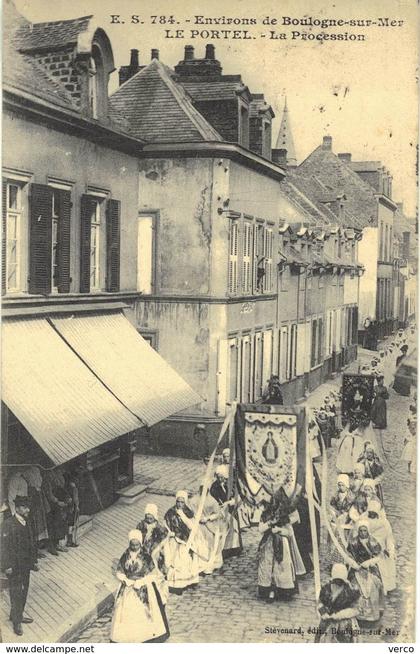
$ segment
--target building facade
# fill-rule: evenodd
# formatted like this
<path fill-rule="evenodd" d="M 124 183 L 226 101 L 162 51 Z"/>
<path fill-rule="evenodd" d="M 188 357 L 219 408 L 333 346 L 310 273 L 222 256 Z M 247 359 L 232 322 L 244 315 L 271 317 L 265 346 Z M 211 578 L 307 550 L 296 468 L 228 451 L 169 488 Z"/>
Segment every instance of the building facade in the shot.
<path fill-rule="evenodd" d="M 133 302 L 137 330 L 148 335 L 156 348 L 203 397 L 203 403 L 156 426 L 141 439 L 141 448 L 148 452 L 204 457 L 211 451 L 227 409 L 232 402 L 259 402 L 270 375 L 279 374 L 287 404 L 303 399 L 307 393 L 356 356 L 353 327 L 357 306 L 358 279 L 356 231 L 345 231 L 329 207 L 318 207 L 297 190 L 287 186 L 279 151 L 271 152 L 271 120 L 274 114 L 262 94 L 251 94 L 239 75 L 224 76 L 213 47 L 208 45 L 203 59 L 195 59 L 193 49 L 187 45 L 183 60 L 172 70 L 160 62 L 155 49 L 150 63 L 142 67 L 136 59 L 120 71 L 121 87 L 110 97 L 111 115 L 116 120 L 123 114 L 125 129 L 140 139 L 152 136 L 154 143 L 146 144 L 139 156 L 139 203 L 138 236 L 138 296 Z"/>
<path fill-rule="evenodd" d="M 136 323 L 126 301 L 137 289 L 137 274 L 129 259 L 138 249 L 132 243 L 132 234 L 137 232 L 138 199 L 138 155 L 144 143 L 129 136 L 110 120 L 108 109 L 108 78 L 114 67 L 112 49 L 106 33 L 90 18 L 31 25 L 10 3 L 5 6 L 5 22 L 10 36 L 5 54 L 3 170 L 2 263 L 3 364 L 2 369 L 2 462 L 8 474 L 3 474 L 3 498 L 16 465 L 36 464 L 47 470 L 60 466 L 79 470 L 81 511 L 89 515 L 117 500 L 119 491 L 133 483 L 133 456 L 139 430 L 199 400 L 190 387 L 160 358 L 131 326 Z M 167 385 L 153 381 L 150 371 L 166 376 Z M 133 387 L 144 393 L 144 404 L 133 395 Z M 131 343 L 131 353 L 122 351 L 122 343 Z"/>

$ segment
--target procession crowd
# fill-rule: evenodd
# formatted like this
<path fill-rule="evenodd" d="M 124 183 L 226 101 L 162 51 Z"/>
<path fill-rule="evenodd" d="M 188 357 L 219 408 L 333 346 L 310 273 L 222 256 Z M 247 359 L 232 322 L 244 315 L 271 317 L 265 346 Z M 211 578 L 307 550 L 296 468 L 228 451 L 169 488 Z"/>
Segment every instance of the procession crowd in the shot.
<path fill-rule="evenodd" d="M 172 507 L 161 517 L 155 504 L 147 504 L 142 518 L 128 534 L 128 546 L 120 558 L 115 571 L 119 584 L 115 599 L 110 638 L 111 642 L 164 642 L 170 634 L 165 608 L 171 594 L 193 593 L 201 578 L 221 569 L 228 558 L 242 554 L 241 530 L 257 527 L 261 535 L 258 551 L 257 594 L 265 602 L 288 601 L 298 590 L 299 579 L 314 571 L 314 549 L 320 546 L 321 516 L 328 531 L 328 557 L 332 565 L 330 580 L 319 590 L 318 605 L 321 621 L 316 638 L 318 642 L 356 642 L 361 625 L 380 621 L 387 595 L 396 588 L 395 546 L 391 526 L 386 517 L 386 504 L 382 484 L 386 459 L 382 438 L 387 425 L 387 400 L 397 364 L 407 352 L 410 333 L 401 330 L 393 342 L 359 370 L 362 378 L 374 379 L 374 398 L 367 413 L 364 392 L 356 389 L 349 409 L 341 412 L 340 394 L 331 392 L 318 409 L 307 409 L 310 453 L 312 461 L 313 490 L 304 489 L 299 483 L 290 497 L 281 486 L 267 501 L 253 504 L 240 497 L 232 473 L 230 448 L 224 449 L 213 472 L 214 478 L 203 498 L 203 486 L 195 493 L 178 490 Z M 67 546 L 77 546 L 78 500 L 76 477 L 72 472 L 65 476 L 56 471 L 41 474 L 36 466 L 14 473 L 9 482 L 9 504 L 12 515 L 3 528 L 2 569 L 8 577 L 11 605 L 10 617 L 17 635 L 22 635 L 22 623 L 33 621 L 24 612 L 31 570 L 38 570 L 37 558 L 45 556 L 41 544 L 53 555 L 67 551 Z M 416 400 L 414 396 L 408 417 L 402 455 L 409 472 L 413 470 L 416 446 Z M 337 487 L 332 497 L 327 497 L 328 484 L 318 463 L 337 440 Z M 283 405 L 278 377 L 272 375 L 264 392 L 263 403 Z M 316 509 L 314 516 L 316 530 L 311 529 L 310 508 L 312 500 Z"/>

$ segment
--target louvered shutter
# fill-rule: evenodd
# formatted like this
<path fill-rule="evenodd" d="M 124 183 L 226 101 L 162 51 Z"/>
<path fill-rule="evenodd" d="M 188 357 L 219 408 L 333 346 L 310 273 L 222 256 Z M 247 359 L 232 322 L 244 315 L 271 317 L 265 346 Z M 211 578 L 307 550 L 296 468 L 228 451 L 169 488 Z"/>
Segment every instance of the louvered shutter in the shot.
<path fill-rule="evenodd" d="M 230 294 L 236 294 L 238 289 L 238 225 L 237 221 L 230 221 L 230 245 L 229 258 L 228 281 L 228 288 Z"/>
<path fill-rule="evenodd" d="M 52 256 L 52 188 L 45 185 L 37 184 L 32 184 L 30 188 L 30 218 L 29 241 L 29 281 L 28 285 L 29 293 L 36 294 L 48 294 L 51 292 Z"/>
<path fill-rule="evenodd" d="M 117 292 L 120 288 L 120 201 L 113 199 L 107 201 L 106 218 L 106 229 L 107 251 L 107 267 L 106 290 L 110 292 Z"/>
<path fill-rule="evenodd" d="M 2 273 L 2 294 L 5 294 L 6 290 L 6 260 L 7 238 L 6 232 L 7 210 L 7 183 L 3 178 L 2 183 L 2 255 L 1 253 L 2 261 L 1 263 L 2 267 L 1 275 Z"/>
<path fill-rule="evenodd" d="M 56 190 L 55 192 L 58 199 L 58 213 L 59 217 L 58 226 L 58 249 L 57 253 L 58 269 L 58 293 L 69 293 L 70 289 L 70 240 L 71 218 L 71 209 L 72 207 L 70 191 L 64 190 Z"/>
<path fill-rule="evenodd" d="M 258 282 L 257 271 L 259 251 L 258 244 L 258 226 L 254 224 L 253 235 L 253 250 L 252 273 L 252 289 L 253 293 L 258 293 Z"/>
<path fill-rule="evenodd" d="M 242 289 L 244 293 L 251 293 L 251 262 L 252 240 L 252 226 L 249 222 L 245 222 L 244 225 L 243 255 L 243 264 L 242 271 L 243 269 L 242 280 Z"/>
<path fill-rule="evenodd" d="M 96 206 L 96 199 L 89 195 L 81 195 L 80 232 L 80 293 L 90 293 L 90 261 L 91 239 L 91 218 Z"/>

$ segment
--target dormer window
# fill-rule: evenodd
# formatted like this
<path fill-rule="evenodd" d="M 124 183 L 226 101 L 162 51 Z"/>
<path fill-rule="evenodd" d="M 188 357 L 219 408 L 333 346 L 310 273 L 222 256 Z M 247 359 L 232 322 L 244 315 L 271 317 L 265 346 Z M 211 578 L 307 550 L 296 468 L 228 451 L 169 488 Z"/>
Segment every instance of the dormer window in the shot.
<path fill-rule="evenodd" d="M 241 105 L 240 110 L 240 143 L 244 148 L 249 148 L 249 114 L 248 109 L 245 105 Z"/>
<path fill-rule="evenodd" d="M 90 113 L 93 118 L 98 118 L 98 89 L 97 85 L 98 81 L 95 59 L 92 57 L 90 58 L 88 74 L 89 76 L 88 80 L 89 88 L 89 101 Z"/>
<path fill-rule="evenodd" d="M 108 111 L 108 81 L 110 72 L 114 69 L 112 55 L 108 49 L 106 41 L 103 44 L 101 35 L 97 34 L 93 42 L 89 59 L 85 67 L 87 79 L 83 104 L 86 112 L 91 118 L 100 120 L 106 118 Z"/>

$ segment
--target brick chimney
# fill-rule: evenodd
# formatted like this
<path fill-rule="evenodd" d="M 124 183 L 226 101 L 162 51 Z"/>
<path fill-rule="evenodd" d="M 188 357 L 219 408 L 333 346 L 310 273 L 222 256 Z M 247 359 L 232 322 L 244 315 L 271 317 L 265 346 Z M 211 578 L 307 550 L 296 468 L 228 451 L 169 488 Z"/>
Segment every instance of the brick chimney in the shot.
<path fill-rule="evenodd" d="M 206 46 L 205 55 L 205 59 L 210 60 L 214 60 L 215 58 L 215 46 L 212 44 L 207 44 Z"/>
<path fill-rule="evenodd" d="M 332 151 L 332 137 L 330 136 L 324 136 L 323 138 L 322 149 L 328 151 Z"/>
<path fill-rule="evenodd" d="M 119 85 L 121 85 L 127 81 L 141 69 L 139 65 L 139 51 L 136 49 L 131 49 L 130 62 L 129 66 L 124 66 L 120 67 L 119 72 Z"/>
<path fill-rule="evenodd" d="M 339 159 L 346 163 L 351 163 L 352 157 L 351 153 L 338 153 L 338 155 Z"/>
<path fill-rule="evenodd" d="M 198 60 L 194 56 L 194 47 L 190 45 L 184 47 L 184 59 L 179 62 L 175 67 L 175 72 L 181 82 L 194 77 L 194 81 L 198 81 L 202 80 L 211 81 L 220 78 L 222 71 L 221 63 L 215 59 L 215 48 L 213 44 L 207 44 L 204 58 Z"/>
<path fill-rule="evenodd" d="M 159 60 L 159 50 L 154 48 L 151 51 L 151 60 L 155 60 L 153 59 Z"/>

